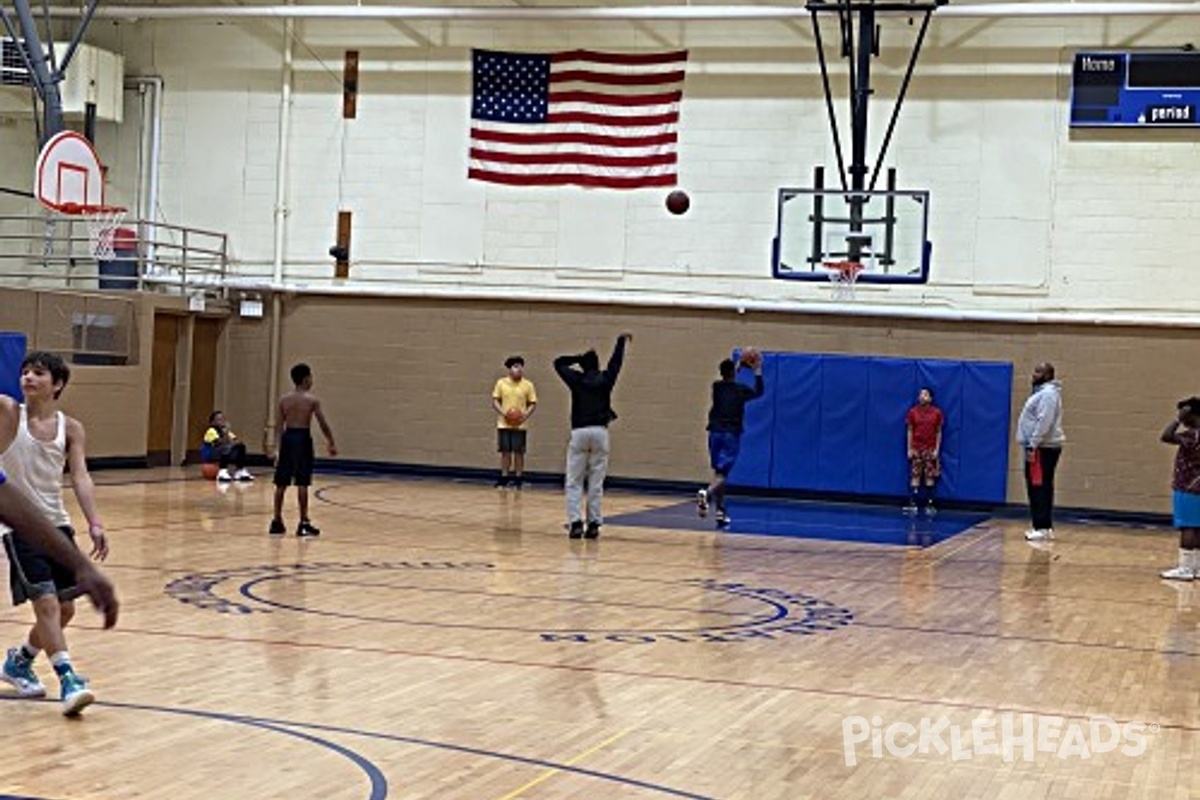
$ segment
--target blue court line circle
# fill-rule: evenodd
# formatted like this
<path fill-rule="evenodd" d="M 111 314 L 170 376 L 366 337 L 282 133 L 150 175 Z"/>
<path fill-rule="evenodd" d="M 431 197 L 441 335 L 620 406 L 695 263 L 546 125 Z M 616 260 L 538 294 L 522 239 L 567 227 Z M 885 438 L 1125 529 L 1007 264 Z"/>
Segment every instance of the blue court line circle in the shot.
<path fill-rule="evenodd" d="M 286 722 L 214 712 L 116 702 L 100 702 L 95 706 L 191 717 L 258 728 L 302 740 L 322 747 L 350 761 L 364 773 L 370 785 L 370 790 L 366 800 L 385 800 L 388 795 L 388 783 L 381 770 L 365 757 L 343 746 L 311 734 L 289 728 L 300 727 Z M 0 699 L 28 703 L 28 699 L 4 697 Z"/>
<path fill-rule="evenodd" d="M 242 584 L 238 590 L 243 597 L 269 607 L 338 619 L 450 629 L 461 629 L 483 631 L 503 631 L 539 634 L 544 633 L 574 633 L 613 634 L 650 632 L 662 634 L 669 633 L 683 634 L 710 631 L 739 630 L 751 625 L 756 626 L 777 622 L 790 616 L 788 608 L 783 604 L 767 598 L 726 590 L 718 590 L 737 597 L 752 599 L 773 608 L 773 613 L 757 618 L 752 622 L 744 622 L 733 625 L 706 626 L 698 628 L 670 629 L 594 628 L 574 628 L 557 630 L 549 628 L 529 628 L 517 626 L 484 625 L 465 623 L 447 623 L 377 617 L 314 609 L 262 598 L 253 591 L 260 584 L 291 576 L 271 575 L 257 578 Z"/>
<path fill-rule="evenodd" d="M 366 774 L 372 784 L 367 800 L 387 800 L 389 784 L 380 769 L 366 758 L 345 747 L 320 737 L 317 733 L 331 733 L 452 752 L 527 766 L 549 769 L 667 796 L 697 800 L 718 800 L 711 797 L 637 779 L 554 761 L 417 737 L 376 732 L 326 724 L 297 722 L 260 717 L 131 703 L 104 701 L 95 704 L 94 708 L 109 708 L 184 716 L 248 726 L 286 735 L 324 747 L 350 760 Z M 0 697 L 0 700 L 29 703 L 28 699 Z"/>

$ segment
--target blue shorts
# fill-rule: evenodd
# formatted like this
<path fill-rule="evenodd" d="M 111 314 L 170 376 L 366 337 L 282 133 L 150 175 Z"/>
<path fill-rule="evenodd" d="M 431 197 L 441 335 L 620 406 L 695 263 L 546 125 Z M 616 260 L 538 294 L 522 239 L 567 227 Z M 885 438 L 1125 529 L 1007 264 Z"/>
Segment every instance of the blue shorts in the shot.
<path fill-rule="evenodd" d="M 733 468 L 738 456 L 740 447 L 740 434 L 726 431 L 709 431 L 708 441 L 710 464 L 714 472 L 727 477 Z"/>
<path fill-rule="evenodd" d="M 1200 528 L 1200 494 L 1196 494 L 1175 490 L 1173 496 L 1174 525 L 1178 528 Z"/>

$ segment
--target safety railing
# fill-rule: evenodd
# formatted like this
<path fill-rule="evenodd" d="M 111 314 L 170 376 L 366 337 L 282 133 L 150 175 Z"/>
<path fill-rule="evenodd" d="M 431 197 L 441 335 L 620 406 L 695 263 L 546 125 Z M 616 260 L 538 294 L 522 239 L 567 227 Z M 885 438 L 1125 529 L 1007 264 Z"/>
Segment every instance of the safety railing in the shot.
<path fill-rule="evenodd" d="M 225 296 L 225 282 L 229 264 L 227 235 L 220 232 L 145 220 L 126 220 L 113 233 L 114 253 L 111 258 L 96 258 L 92 253 L 87 222 L 83 218 L 54 214 L 33 213 L 29 214 L 0 214 L 0 285 L 89 290 L 141 290 L 175 294 Z"/>

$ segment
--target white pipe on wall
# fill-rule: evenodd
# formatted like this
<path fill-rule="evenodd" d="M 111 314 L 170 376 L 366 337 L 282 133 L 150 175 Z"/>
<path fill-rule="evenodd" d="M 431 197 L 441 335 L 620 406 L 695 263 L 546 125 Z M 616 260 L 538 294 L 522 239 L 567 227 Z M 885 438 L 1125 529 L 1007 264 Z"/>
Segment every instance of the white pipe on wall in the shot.
<path fill-rule="evenodd" d="M 559 293 L 515 288 L 481 289 L 455 284 L 440 286 L 336 284 L 320 285 L 289 282 L 270 282 L 248 278 L 234 278 L 223 283 L 230 290 L 269 292 L 279 295 L 348 296 L 385 298 L 550 303 L 706 310 L 739 313 L 780 313 L 800 315 L 829 315 L 971 323 L 992 323 L 1034 325 L 1061 324 L 1114 327 L 1161 327 L 1181 329 L 1200 329 L 1200 315 L 1164 312 L 1046 311 L 999 311 L 922 306 L 888 305 L 856 301 L 834 303 L 825 299 L 775 301 L 724 297 L 684 298 L 658 292 L 623 295 L 605 294 L 574 290 Z"/>
<path fill-rule="evenodd" d="M 273 253 L 273 283 L 280 283 L 283 279 L 287 226 L 289 216 L 287 179 L 289 164 L 292 107 L 294 46 L 293 21 L 289 19 L 284 22 L 279 126 L 278 133 L 276 181 L 277 187 L 274 218 Z M 282 339 L 281 319 L 282 313 L 282 300 L 277 292 L 271 295 L 268 396 L 266 400 L 266 424 L 264 428 L 264 453 L 274 453 L 277 436 L 275 413 L 275 400 L 279 394 L 279 370 Z"/>
<path fill-rule="evenodd" d="M 624 7 L 452 7 L 333 5 L 282 6 L 278 5 L 113 6 L 105 5 L 96 10 L 95 17 L 111 19 L 221 19 L 248 18 L 364 20 L 567 21 L 594 20 L 621 21 L 706 21 L 807 19 L 811 12 L 804 6 L 754 6 L 750 5 L 710 6 L 675 5 Z M 1200 15 L 1200 2 L 1134 2 L 1118 3 L 1096 2 L 1031 2 L 1016 3 L 949 4 L 936 10 L 937 17 L 965 17 L 976 18 L 1158 16 Z M 50 9 L 51 15 L 61 17 L 78 17 L 79 9 L 71 6 L 57 6 Z M 880 12 L 902 14 L 908 12 Z"/>

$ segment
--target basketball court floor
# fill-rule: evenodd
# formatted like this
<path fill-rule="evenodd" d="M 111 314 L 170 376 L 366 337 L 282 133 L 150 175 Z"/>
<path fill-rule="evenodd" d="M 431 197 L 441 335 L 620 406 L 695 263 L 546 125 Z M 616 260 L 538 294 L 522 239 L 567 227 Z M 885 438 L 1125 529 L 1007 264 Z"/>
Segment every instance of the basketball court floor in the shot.
<path fill-rule="evenodd" d="M 1034 548 L 1023 540 L 1021 520 L 944 513 L 931 525 L 888 510 L 744 500 L 732 505 L 733 530 L 717 534 L 682 497 L 611 491 L 606 500 L 607 524 L 599 541 L 569 541 L 562 532 L 562 491 L 538 486 L 519 493 L 454 481 L 320 476 L 312 516 L 325 533 L 317 540 L 268 536 L 270 481 L 222 488 L 182 470 L 97 473 L 99 503 L 114 544 L 108 566 L 125 603 L 119 628 L 103 633 L 87 610 L 70 636 L 76 664 L 91 679 L 99 700 L 78 720 L 63 719 L 54 700 L 23 701 L 1 688 L 0 796 L 65 800 L 232 798 L 463 798 L 497 800 L 548 798 L 1186 798 L 1200 796 L 1200 586 L 1161 582 L 1157 571 L 1174 563 L 1178 536 L 1167 529 L 1064 524 L 1055 543 Z M 0 640 L 11 647 L 25 634 L 29 610 L 0 609 Z M 44 659 L 38 674 L 56 690 Z"/>

